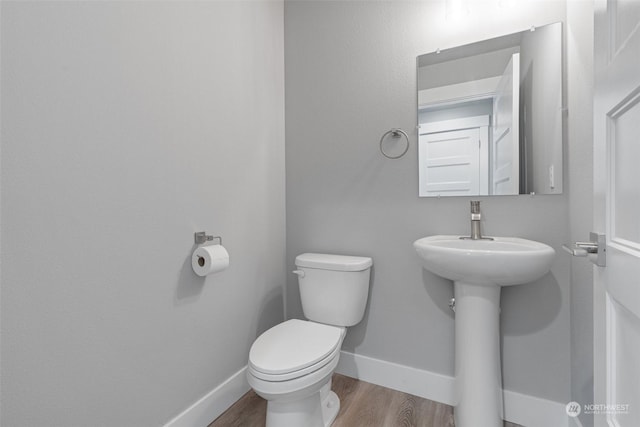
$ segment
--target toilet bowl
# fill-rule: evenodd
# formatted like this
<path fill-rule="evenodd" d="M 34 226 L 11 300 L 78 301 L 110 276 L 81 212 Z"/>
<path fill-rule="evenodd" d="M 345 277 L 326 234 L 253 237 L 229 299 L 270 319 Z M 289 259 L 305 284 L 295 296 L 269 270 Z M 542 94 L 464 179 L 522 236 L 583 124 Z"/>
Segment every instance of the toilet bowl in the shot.
<path fill-rule="evenodd" d="M 363 316 L 368 294 L 371 258 L 321 254 L 301 254 L 296 259 L 303 310 L 308 320 L 291 319 L 273 327 L 259 336 L 251 347 L 247 372 L 248 382 L 257 394 L 267 400 L 266 427 L 329 427 L 337 416 L 340 406 L 339 398 L 331 389 L 331 378 L 338 364 L 341 346 L 346 334 L 346 327 L 359 323 Z"/>
<path fill-rule="evenodd" d="M 276 326 L 259 337 L 251 348 L 247 377 L 250 385 L 258 395 L 267 400 L 267 426 L 293 427 L 308 426 L 326 427 L 331 425 L 339 409 L 339 401 L 336 395 L 330 391 L 331 377 L 338 363 L 341 345 L 345 335 L 345 329 L 296 319 L 292 319 Z"/>

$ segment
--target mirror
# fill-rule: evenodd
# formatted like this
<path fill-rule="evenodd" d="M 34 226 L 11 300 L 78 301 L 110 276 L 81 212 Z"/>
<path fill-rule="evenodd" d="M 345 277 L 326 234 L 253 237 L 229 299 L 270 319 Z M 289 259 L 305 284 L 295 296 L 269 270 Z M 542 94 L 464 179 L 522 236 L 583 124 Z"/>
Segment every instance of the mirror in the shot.
<path fill-rule="evenodd" d="M 521 32 L 423 55 L 417 58 L 419 177 L 419 196 L 423 197 L 532 194 L 562 194 L 562 121 L 563 115 L 562 92 L 562 27 L 560 22 Z"/>

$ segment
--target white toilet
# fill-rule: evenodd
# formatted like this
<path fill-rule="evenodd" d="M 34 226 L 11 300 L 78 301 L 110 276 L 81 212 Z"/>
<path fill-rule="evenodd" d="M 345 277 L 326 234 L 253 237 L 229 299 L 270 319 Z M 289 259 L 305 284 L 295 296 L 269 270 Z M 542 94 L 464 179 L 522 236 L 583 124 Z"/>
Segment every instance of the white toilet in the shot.
<path fill-rule="evenodd" d="M 266 331 L 256 339 L 250 350 L 247 377 L 250 385 L 256 393 L 267 400 L 266 427 L 327 427 L 332 424 L 339 410 L 340 404 L 338 397 L 331 389 L 331 377 L 338 363 L 342 343 L 346 333 L 346 327 L 359 323 L 363 319 L 369 287 L 372 258 L 324 254 L 306 253 L 296 257 L 296 263 L 303 311 L 308 321 L 294 319 L 286 321 Z"/>

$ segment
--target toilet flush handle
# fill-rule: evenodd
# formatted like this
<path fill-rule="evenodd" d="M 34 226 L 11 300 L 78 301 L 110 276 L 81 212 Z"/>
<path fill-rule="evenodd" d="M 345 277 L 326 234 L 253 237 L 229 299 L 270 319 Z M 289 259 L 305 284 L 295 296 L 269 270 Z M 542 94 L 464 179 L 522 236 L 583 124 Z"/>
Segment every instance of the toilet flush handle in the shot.
<path fill-rule="evenodd" d="M 305 276 L 305 272 L 302 270 L 293 270 L 292 272 L 297 275 L 300 277 L 298 278 L 304 278 Z"/>

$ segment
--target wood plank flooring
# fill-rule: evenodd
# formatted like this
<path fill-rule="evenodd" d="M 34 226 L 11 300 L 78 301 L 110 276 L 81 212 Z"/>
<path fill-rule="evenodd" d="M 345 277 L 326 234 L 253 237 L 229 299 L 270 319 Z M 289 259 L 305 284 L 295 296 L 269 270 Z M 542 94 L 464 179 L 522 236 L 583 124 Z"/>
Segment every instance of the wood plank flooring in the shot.
<path fill-rule="evenodd" d="M 386 388 L 338 374 L 334 374 L 332 390 L 339 396 L 341 403 L 340 411 L 332 427 L 454 427 L 453 414 L 453 407 Z M 266 401 L 258 396 L 252 390 L 247 393 L 223 414 L 207 427 L 265 427 Z M 505 427 L 521 427 L 514 424 L 505 422 Z"/>

